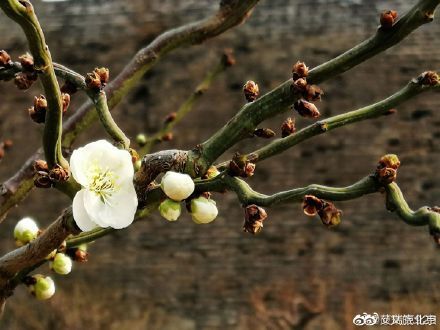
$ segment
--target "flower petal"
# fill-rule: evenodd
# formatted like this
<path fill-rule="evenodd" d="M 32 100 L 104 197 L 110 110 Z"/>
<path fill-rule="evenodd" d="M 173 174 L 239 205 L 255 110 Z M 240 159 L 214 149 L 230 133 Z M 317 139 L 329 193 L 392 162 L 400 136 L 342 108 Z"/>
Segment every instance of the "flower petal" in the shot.
<path fill-rule="evenodd" d="M 135 213 L 136 213 L 138 202 L 136 193 L 133 185 L 131 183 L 120 187 L 118 191 L 114 193 L 104 202 L 99 195 L 91 191 L 87 191 L 85 196 L 84 203 L 85 208 L 90 217 L 101 227 L 107 227 L 109 226 L 116 229 L 124 228 L 128 226 L 133 222 Z"/>
<path fill-rule="evenodd" d="M 83 189 L 78 192 L 77 193 L 74 198 L 72 207 L 73 215 L 75 221 L 78 227 L 83 231 L 88 231 L 93 229 L 97 227 L 97 224 L 94 222 L 92 220 L 87 213 L 87 212 L 84 206 L 84 201 L 85 189 Z"/>

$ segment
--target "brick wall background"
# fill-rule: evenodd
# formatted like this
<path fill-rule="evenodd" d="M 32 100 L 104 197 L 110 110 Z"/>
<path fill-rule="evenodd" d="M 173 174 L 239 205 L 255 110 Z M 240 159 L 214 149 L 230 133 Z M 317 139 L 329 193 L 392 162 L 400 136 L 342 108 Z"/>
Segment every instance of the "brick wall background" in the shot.
<path fill-rule="evenodd" d="M 7 329 L 351 329 L 354 315 L 364 312 L 384 314 L 409 313 L 436 313 L 440 302 L 438 249 L 433 245 L 425 228 L 409 228 L 385 210 L 382 196 L 375 195 L 337 205 L 344 210 L 343 223 L 334 230 L 325 230 L 318 220 L 305 217 L 297 204 L 269 210 L 270 217 L 262 234 L 255 237 L 241 233 L 242 211 L 233 195 L 216 196 L 220 211 L 220 217 L 210 226 L 195 226 L 186 214 L 178 223 L 169 223 L 155 216 L 93 244 L 89 263 L 76 266 L 74 272 L 66 277 L 56 277 L 58 292 L 48 303 L 31 300 L 21 287 L 8 303 L 3 327 Z M 117 109 L 115 118 L 132 138 L 139 132 L 153 132 L 166 114 L 179 106 L 217 59 L 223 47 L 234 47 L 238 64 L 217 80 L 214 86 L 175 131 L 177 139 L 165 147 L 189 148 L 206 139 L 227 121 L 243 104 L 241 86 L 248 79 L 255 79 L 264 93 L 288 78 L 291 66 L 298 58 L 313 66 L 334 57 L 375 32 L 379 11 L 391 8 L 404 13 L 415 1 L 262 0 L 246 24 L 200 46 L 178 50 L 159 63 Z M 348 185 L 370 172 L 382 154 L 396 152 L 403 161 L 398 180 L 411 206 L 434 205 L 440 200 L 439 149 L 440 127 L 438 94 L 430 93 L 412 100 L 399 108 L 398 114 L 344 128 L 313 139 L 279 156 L 259 164 L 257 174 L 248 181 L 258 190 L 267 193 L 313 183 Z M 206 16 L 215 10 L 218 1 L 138 0 L 126 1 L 116 0 L 102 1 L 77 0 L 54 3 L 35 1 L 54 59 L 84 73 L 99 65 L 108 66 L 115 75 L 136 51 L 162 31 Z M 428 69 L 439 69 L 440 56 L 437 38 L 440 27 L 438 20 L 420 29 L 402 43 L 355 69 L 321 85 L 326 93 L 320 108 L 324 116 L 334 115 L 380 100 L 402 87 L 409 79 Z M 12 137 L 16 145 L 0 165 L 0 181 L 8 177 L 39 144 L 41 130 L 28 119 L 26 110 L 39 90 L 38 85 L 26 92 L 17 91 L 11 83 L 0 85 L 0 138 Z M 13 248 L 12 229 L 19 217 L 30 214 L 47 226 L 69 201 L 53 191 L 35 191 L 21 206 L 12 212 L 0 231 L 0 252 Z M 0 15 L 0 46 L 17 56 L 26 50 L 24 35 L 4 15 Z M 97 126 L 79 139 L 76 146 L 106 134 Z M 232 150 L 250 151 L 263 142 L 252 140 Z M 287 115 L 268 121 L 267 126 L 276 129 Z M 84 98 L 79 95 L 74 98 L 71 112 Z M 298 127 L 308 125 L 308 121 L 298 118 Z"/>

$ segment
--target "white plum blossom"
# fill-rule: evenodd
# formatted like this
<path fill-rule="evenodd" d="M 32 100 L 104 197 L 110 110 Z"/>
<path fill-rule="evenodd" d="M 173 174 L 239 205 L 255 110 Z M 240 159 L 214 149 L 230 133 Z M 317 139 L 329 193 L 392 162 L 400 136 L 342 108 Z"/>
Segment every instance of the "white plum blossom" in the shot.
<path fill-rule="evenodd" d="M 52 270 L 61 275 L 66 275 L 70 273 L 72 269 L 72 260 L 70 257 L 63 253 L 57 253 L 55 256 L 53 261 L 50 266 Z"/>
<path fill-rule="evenodd" d="M 206 224 L 212 222 L 216 218 L 218 214 L 218 210 L 216 204 L 214 200 L 203 197 L 199 197 L 191 200 L 191 213 L 193 221 L 198 224 Z"/>
<path fill-rule="evenodd" d="M 46 300 L 50 298 L 54 295 L 55 291 L 55 284 L 53 280 L 48 276 L 38 275 L 34 275 L 35 283 L 29 287 L 30 291 L 34 294 L 37 299 L 42 300 Z"/>
<path fill-rule="evenodd" d="M 130 153 L 125 150 L 121 150 L 104 140 L 99 140 L 77 149 L 73 152 L 70 161 L 71 171 L 74 178 L 83 188 L 75 195 L 72 208 L 75 222 L 82 231 L 88 231 L 98 227 L 111 227 L 117 229 L 125 228 L 133 222 L 138 203 L 137 197 L 133 183 L 134 170 Z"/>
<path fill-rule="evenodd" d="M 161 187 L 165 194 L 171 199 L 175 201 L 181 201 L 189 197 L 193 193 L 195 186 L 193 181 L 191 177 L 187 174 L 170 171 L 167 171 L 163 177 L 161 183 Z"/>
<path fill-rule="evenodd" d="M 170 199 L 166 199 L 160 204 L 159 209 L 160 214 L 167 220 L 170 221 L 176 221 L 179 217 L 181 214 L 181 207 L 180 203 Z"/>
<path fill-rule="evenodd" d="M 30 217 L 26 217 L 22 219 L 16 224 L 16 225 L 14 229 L 14 237 L 17 242 L 18 245 L 23 245 L 28 243 L 34 239 L 38 236 L 39 230 L 38 226 L 35 221 L 31 218 Z"/>

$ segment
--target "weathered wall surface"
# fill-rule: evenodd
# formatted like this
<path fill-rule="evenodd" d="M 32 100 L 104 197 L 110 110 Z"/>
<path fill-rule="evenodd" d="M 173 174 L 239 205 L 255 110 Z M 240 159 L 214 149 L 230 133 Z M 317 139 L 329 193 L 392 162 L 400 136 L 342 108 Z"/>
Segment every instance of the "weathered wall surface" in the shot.
<path fill-rule="evenodd" d="M 344 212 L 343 224 L 334 230 L 325 230 L 316 219 L 305 218 L 298 205 L 269 210 L 270 217 L 261 235 L 252 237 L 241 232 L 242 210 L 232 195 L 216 196 L 221 214 L 211 226 L 196 226 L 185 216 L 176 223 L 168 223 L 155 216 L 90 246 L 90 262 L 76 267 L 71 276 L 56 279 L 59 291 L 51 301 L 42 303 L 30 299 L 21 287 L 7 305 L 4 329 L 351 329 L 353 316 L 361 312 L 395 313 L 437 313 L 440 301 L 439 278 L 439 251 L 433 245 L 425 229 L 410 228 L 385 211 L 382 195 L 337 204 Z M 172 53 L 147 74 L 137 89 L 117 109 L 115 117 L 132 138 L 141 131 L 152 132 L 166 114 L 179 106 L 209 68 L 213 66 L 224 47 L 234 47 L 238 64 L 219 79 L 194 110 L 194 116 L 186 118 L 175 132 L 177 138 L 166 147 L 190 148 L 208 137 L 226 122 L 243 104 L 241 86 L 248 79 L 256 79 L 264 93 L 289 77 L 291 64 L 300 59 L 314 66 L 342 52 L 375 32 L 379 10 L 393 8 L 402 13 L 416 1 L 350 1 L 262 0 L 247 23 L 208 43 Z M 346 185 L 372 171 L 378 158 L 385 153 L 397 153 L 403 161 L 398 180 L 412 206 L 433 205 L 440 201 L 439 149 L 440 127 L 438 94 L 425 94 L 400 107 L 397 115 L 355 125 L 318 137 L 284 154 L 258 165 L 257 174 L 248 181 L 257 189 L 267 193 L 313 183 Z M 84 73 L 99 65 L 108 66 L 115 75 L 136 51 L 163 30 L 204 17 L 216 9 L 216 1 L 141 0 L 85 1 L 77 0 L 51 4 L 35 1 L 54 59 Z M 422 71 L 440 68 L 439 25 L 437 20 L 413 34 L 400 45 L 349 72 L 322 85 L 326 93 L 320 108 L 325 117 L 357 108 L 388 96 Z M 12 85 L 2 83 L 0 87 L 0 138 L 13 137 L 16 146 L 0 165 L 0 180 L 7 178 L 38 145 L 41 132 L 27 117 L 26 110 L 35 94 L 39 93 L 38 85 L 26 92 L 19 92 Z M 24 215 L 32 214 L 44 225 L 48 224 L 69 201 L 50 191 L 36 191 L 25 202 L 22 208 L 13 211 L 0 232 L 0 249 L 2 253 L 13 247 L 11 231 L 15 221 Z M 16 26 L 0 14 L 0 46 L 17 56 L 26 50 L 24 37 Z M 97 137 L 105 137 L 100 127 L 82 136 L 76 146 Z M 277 130 L 285 116 L 267 122 L 267 126 Z M 244 152 L 256 147 L 245 143 L 238 148 Z M 76 96 L 71 111 L 82 101 L 81 96 Z M 298 126 L 308 125 L 308 121 L 298 118 Z"/>

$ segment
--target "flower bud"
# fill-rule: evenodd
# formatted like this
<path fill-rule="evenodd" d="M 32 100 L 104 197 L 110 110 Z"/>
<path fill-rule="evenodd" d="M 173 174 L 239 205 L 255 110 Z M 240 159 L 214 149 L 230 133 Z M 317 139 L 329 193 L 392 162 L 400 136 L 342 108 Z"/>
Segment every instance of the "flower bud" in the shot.
<path fill-rule="evenodd" d="M 36 79 L 36 77 L 32 75 L 30 75 L 26 73 L 21 72 L 17 74 L 16 74 L 14 79 L 14 83 L 18 89 L 23 90 L 29 89 L 33 83 Z"/>
<path fill-rule="evenodd" d="M 246 99 L 248 102 L 251 102 L 255 100 L 259 95 L 259 88 L 257 84 L 253 81 L 249 80 L 251 81 L 247 81 L 243 87 L 243 91 Z"/>
<path fill-rule="evenodd" d="M 34 106 L 30 108 L 29 107 L 28 113 L 29 111 L 29 115 L 34 122 L 39 123 L 43 123 L 45 122 L 45 118 L 48 105 L 47 101 L 44 95 L 40 95 L 39 97 L 34 97 Z"/>
<path fill-rule="evenodd" d="M 281 127 L 281 132 L 282 138 L 286 137 L 294 133 L 296 129 L 295 126 L 295 120 L 289 117 L 283 123 Z"/>
<path fill-rule="evenodd" d="M 5 151 L 3 147 L 0 147 L 0 160 L 4 157 L 5 153 Z"/>
<path fill-rule="evenodd" d="M 315 215 L 323 208 L 324 204 L 322 200 L 312 195 L 305 195 L 303 201 L 302 207 L 304 212 L 307 216 L 313 216 Z"/>
<path fill-rule="evenodd" d="M 307 82 L 305 78 L 300 78 L 293 81 L 291 88 L 294 93 L 303 95 L 306 91 L 307 87 Z"/>
<path fill-rule="evenodd" d="M 170 113 L 169 113 L 166 117 L 164 121 L 164 124 L 167 124 L 172 122 L 176 119 L 177 115 L 177 113 L 176 112 L 172 112 Z"/>
<path fill-rule="evenodd" d="M 5 149 L 10 149 L 13 145 L 13 141 L 11 139 L 7 139 L 3 141 L 3 145 Z"/>
<path fill-rule="evenodd" d="M 29 291 L 39 300 L 46 300 L 50 298 L 54 295 L 55 291 L 55 284 L 51 277 L 38 274 L 34 275 L 30 278 L 34 281 L 29 281 L 30 283 L 34 282 L 34 284 L 32 284 L 28 285 Z"/>
<path fill-rule="evenodd" d="M 69 248 L 66 250 L 66 254 L 72 259 L 77 262 L 82 262 L 80 263 L 87 262 L 88 260 L 87 246 L 86 244 L 82 244 L 77 247 Z"/>
<path fill-rule="evenodd" d="M 29 217 L 24 217 L 26 218 L 21 219 L 16 225 L 14 229 L 14 237 L 16 241 L 17 245 L 21 246 L 26 244 L 33 240 L 37 237 L 39 233 L 39 229 L 37 224 L 36 223 L 33 219 Z"/>
<path fill-rule="evenodd" d="M 175 171 L 168 171 L 163 177 L 161 183 L 161 187 L 164 192 L 167 196 L 175 201 L 180 201 L 185 199 L 189 197 L 193 193 L 195 186 L 193 181 L 191 177 L 187 174 L 174 172 Z"/>
<path fill-rule="evenodd" d="M 216 218 L 218 214 L 218 210 L 216 204 L 214 200 L 203 197 L 199 197 L 191 200 L 191 213 L 193 221 L 198 224 L 206 224 L 212 222 Z"/>
<path fill-rule="evenodd" d="M 380 16 L 380 22 L 381 26 L 383 29 L 387 29 L 391 28 L 394 24 L 397 17 L 398 16 L 396 11 L 392 10 L 386 10 L 388 11 L 383 11 Z"/>
<path fill-rule="evenodd" d="M 169 141 L 173 140 L 173 133 L 171 132 L 169 132 L 165 134 L 161 137 L 161 141 Z"/>
<path fill-rule="evenodd" d="M 87 73 L 85 80 L 87 88 L 92 89 L 90 90 L 98 91 L 102 88 L 101 83 L 101 79 L 99 75 L 94 71 L 91 73 Z"/>
<path fill-rule="evenodd" d="M 322 89 L 319 86 L 315 85 L 307 85 L 305 89 L 305 93 L 303 93 L 304 98 L 309 101 L 316 101 L 321 99 L 321 97 L 324 93 Z"/>
<path fill-rule="evenodd" d="M 297 61 L 294 65 L 292 69 L 293 80 L 296 80 L 300 78 L 304 78 L 307 77 L 309 69 L 305 64 L 304 62 Z"/>
<path fill-rule="evenodd" d="M 66 113 L 70 103 L 70 94 L 66 93 L 62 93 L 61 95 L 62 103 L 62 111 L 64 115 Z"/>
<path fill-rule="evenodd" d="M 321 201 L 323 202 L 323 208 L 318 211 L 318 215 L 319 215 L 323 224 L 328 227 L 332 227 L 336 226 L 341 222 L 341 218 L 342 212 L 335 207 L 333 203 L 325 201 Z"/>
<path fill-rule="evenodd" d="M 138 134 L 136 137 L 136 143 L 140 146 L 144 146 L 147 142 L 147 136 L 144 134 Z"/>
<path fill-rule="evenodd" d="M 243 231 L 246 232 L 253 234 L 257 234 L 258 233 L 262 230 L 263 226 L 263 222 L 268 218 L 267 213 L 263 208 L 258 206 L 254 204 L 246 206 L 245 211 L 245 218 L 243 226 Z"/>
<path fill-rule="evenodd" d="M 422 85 L 433 86 L 437 85 L 440 83 L 440 79 L 438 74 L 436 72 L 432 71 L 426 71 L 419 76 L 418 79 Z"/>
<path fill-rule="evenodd" d="M 70 257 L 63 253 L 57 253 L 54 258 L 50 265 L 51 269 L 58 274 L 62 275 L 66 275 L 70 273 L 72 269 L 72 260 Z"/>
<path fill-rule="evenodd" d="M 103 87 L 108 83 L 109 79 L 109 69 L 104 67 L 100 67 L 102 68 L 95 68 L 94 71 L 100 79 L 102 87 Z"/>
<path fill-rule="evenodd" d="M 222 62 L 225 67 L 229 67 L 234 65 L 236 64 L 236 60 L 234 56 L 233 49 L 229 48 L 225 48 L 222 55 Z"/>
<path fill-rule="evenodd" d="M 210 179 L 214 178 L 220 174 L 220 173 L 217 168 L 218 167 L 212 166 L 210 166 L 208 170 L 206 172 L 202 178 L 205 179 Z"/>
<path fill-rule="evenodd" d="M 179 217 L 181 214 L 181 205 L 180 203 L 170 199 L 166 199 L 160 204 L 159 209 L 160 214 L 167 220 L 170 221 L 176 221 Z"/>
<path fill-rule="evenodd" d="M 400 165 L 400 161 L 396 155 L 392 154 L 387 154 L 380 159 L 378 164 L 376 170 L 375 174 L 381 184 L 387 185 L 395 181 L 397 177 L 397 170 Z"/>
<path fill-rule="evenodd" d="M 378 166 L 380 168 L 388 167 L 397 170 L 400 166 L 401 163 L 397 155 L 393 154 L 388 154 L 383 156 L 382 156 L 379 161 Z"/>
<path fill-rule="evenodd" d="M 0 67 L 5 67 L 10 65 L 11 63 L 11 59 L 8 53 L 4 50 L 0 50 Z"/>
<path fill-rule="evenodd" d="M 254 135 L 258 137 L 264 138 L 268 139 L 273 137 L 276 135 L 274 131 L 268 128 L 259 128 L 255 130 L 253 134 Z"/>
<path fill-rule="evenodd" d="M 21 64 L 24 71 L 34 71 L 34 61 L 33 56 L 28 53 L 22 55 L 18 58 Z"/>
<path fill-rule="evenodd" d="M 75 94 L 78 90 L 77 86 L 75 84 L 68 80 L 66 80 L 63 85 L 62 85 L 60 89 L 61 93 L 65 93 L 71 95 Z"/>
<path fill-rule="evenodd" d="M 49 171 L 49 177 L 52 182 L 64 182 L 68 181 L 69 177 L 70 177 L 70 173 L 68 169 L 64 169 L 64 168 L 57 164 Z"/>
<path fill-rule="evenodd" d="M 294 108 L 302 117 L 309 118 L 318 118 L 320 115 L 319 111 L 315 105 L 303 99 L 301 99 L 294 103 Z"/>

